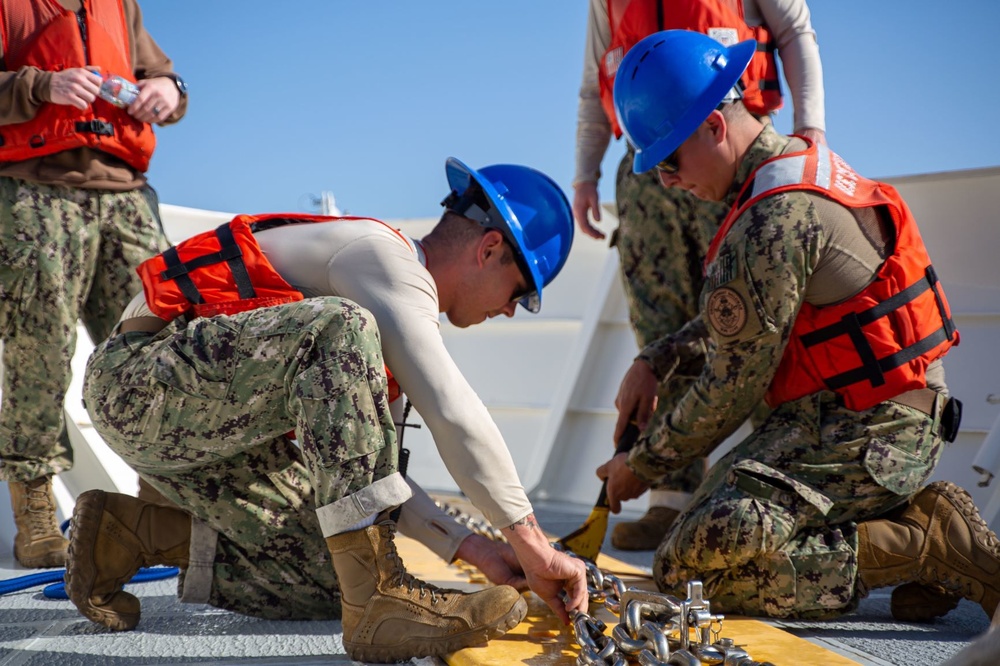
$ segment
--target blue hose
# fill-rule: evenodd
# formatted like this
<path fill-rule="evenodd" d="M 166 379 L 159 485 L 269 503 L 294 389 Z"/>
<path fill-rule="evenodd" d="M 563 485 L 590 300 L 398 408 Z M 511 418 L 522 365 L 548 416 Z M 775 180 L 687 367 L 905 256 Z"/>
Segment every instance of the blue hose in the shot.
<path fill-rule="evenodd" d="M 0 581 L 0 595 L 2 595 L 27 589 L 41 585 L 47 585 L 43 590 L 43 595 L 48 598 L 55 599 L 67 599 L 64 580 L 65 568 L 43 572 L 35 573 Z M 180 570 L 176 567 L 154 567 L 150 568 L 141 568 L 128 583 L 138 583 L 165 579 L 177 576 Z"/>
<path fill-rule="evenodd" d="M 0 581 L 0 595 L 18 591 L 40 585 L 52 583 L 64 580 L 65 569 L 54 570 L 30 574 L 10 579 Z"/>

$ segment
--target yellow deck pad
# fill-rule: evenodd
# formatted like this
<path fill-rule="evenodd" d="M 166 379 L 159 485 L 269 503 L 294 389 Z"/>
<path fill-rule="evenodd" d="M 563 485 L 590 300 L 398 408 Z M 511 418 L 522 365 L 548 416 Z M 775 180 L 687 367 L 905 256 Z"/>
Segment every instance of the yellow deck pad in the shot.
<path fill-rule="evenodd" d="M 484 646 L 464 649 L 449 655 L 445 660 L 450 666 L 477 666 L 499 664 L 529 664 L 533 666 L 569 666 L 575 664 L 579 649 L 571 626 L 564 626 L 545 604 L 535 595 L 526 593 L 529 609 L 525 620 L 505 635 Z M 756 661 L 768 661 L 777 666 L 800 666 L 804 664 L 822 664 L 826 666 L 858 666 L 856 662 L 775 627 L 753 619 L 728 616 L 724 618 L 722 635 L 732 639 Z M 488 584 L 484 576 L 476 569 L 460 562 L 449 566 L 421 544 L 397 534 L 397 545 L 408 572 L 434 585 L 472 591 Z M 597 563 L 600 568 L 612 572 L 623 580 L 626 585 L 651 589 L 651 581 L 636 568 L 601 554 Z M 592 606 L 591 614 L 608 624 L 608 636 L 618 620 L 616 616 L 602 606 Z"/>

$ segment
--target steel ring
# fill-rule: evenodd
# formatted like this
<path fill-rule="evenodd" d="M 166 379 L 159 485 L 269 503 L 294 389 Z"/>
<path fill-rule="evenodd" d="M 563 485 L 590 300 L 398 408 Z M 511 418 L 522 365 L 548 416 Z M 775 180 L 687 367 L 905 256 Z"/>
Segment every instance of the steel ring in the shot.
<path fill-rule="evenodd" d="M 154 106 L 153 109 L 154 115 L 160 115 L 160 109 L 158 106 Z"/>

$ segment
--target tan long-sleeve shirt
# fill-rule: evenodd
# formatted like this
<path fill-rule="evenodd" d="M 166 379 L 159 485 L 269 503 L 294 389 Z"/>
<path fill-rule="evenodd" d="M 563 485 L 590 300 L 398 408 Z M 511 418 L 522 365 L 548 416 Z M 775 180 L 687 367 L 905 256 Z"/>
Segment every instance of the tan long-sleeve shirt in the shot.
<path fill-rule="evenodd" d="M 484 405 L 447 351 L 440 331 L 438 291 L 417 244 L 374 219 L 284 226 L 256 234 L 257 240 L 272 265 L 286 280 L 307 297 L 338 296 L 351 300 L 372 312 L 380 332 L 385 363 L 428 427 L 444 463 L 461 489 L 495 527 L 504 528 L 533 512 L 500 431 Z M 152 316 L 141 294 L 127 307 L 123 317 Z"/>

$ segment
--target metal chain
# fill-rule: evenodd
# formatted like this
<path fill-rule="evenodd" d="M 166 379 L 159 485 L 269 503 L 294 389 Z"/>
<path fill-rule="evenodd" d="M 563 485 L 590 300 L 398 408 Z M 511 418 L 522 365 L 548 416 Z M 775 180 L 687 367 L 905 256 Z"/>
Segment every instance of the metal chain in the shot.
<path fill-rule="evenodd" d="M 704 598 L 702 581 L 692 581 L 687 584 L 687 599 L 682 601 L 673 596 L 626 586 L 621 578 L 597 567 L 595 563 L 553 543 L 557 548 L 583 561 L 586 566 L 590 602 L 601 603 L 620 620 L 608 637 L 606 633 L 607 624 L 585 612 L 575 611 L 570 614 L 580 652 L 577 658 L 577 665 L 625 666 L 636 660 L 641 666 L 774 666 L 768 662 L 757 662 L 731 639 L 720 637 L 724 616 L 711 613 L 709 600 Z M 498 541 L 506 541 L 501 532 L 487 523 L 445 503 L 438 503 L 442 510 L 476 533 Z"/>
<path fill-rule="evenodd" d="M 459 523 L 477 534 L 498 542 L 506 543 L 507 540 L 500 530 L 494 527 L 484 520 L 475 518 L 467 513 L 446 503 L 436 502 L 445 513 L 453 518 Z"/>

